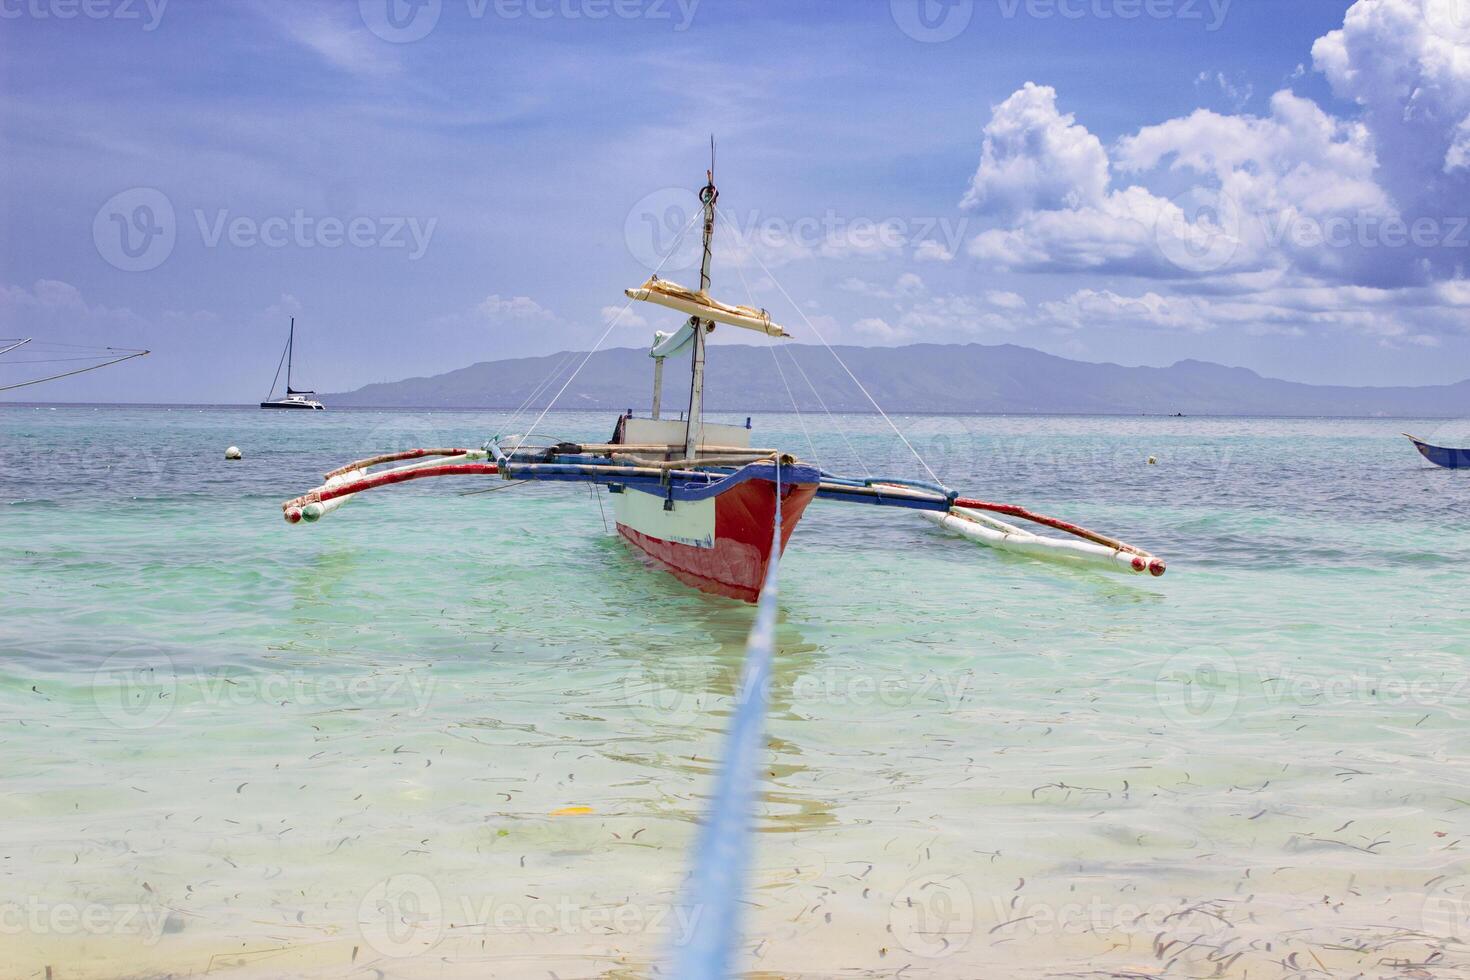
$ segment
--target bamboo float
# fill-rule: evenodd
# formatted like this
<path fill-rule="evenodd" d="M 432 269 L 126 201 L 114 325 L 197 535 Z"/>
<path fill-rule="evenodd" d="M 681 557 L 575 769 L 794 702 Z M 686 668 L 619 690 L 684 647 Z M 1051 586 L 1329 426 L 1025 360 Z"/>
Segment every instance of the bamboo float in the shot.
<path fill-rule="evenodd" d="M 339 508 L 357 493 L 380 486 L 389 485 L 430 476 L 469 474 L 493 474 L 499 471 L 492 463 L 488 470 L 466 470 L 454 461 L 484 460 L 488 456 L 483 450 L 468 451 L 460 450 L 458 454 L 447 458 L 432 458 L 372 474 L 366 471 L 367 461 L 333 471 L 323 485 L 282 505 L 284 519 L 292 525 L 303 520 L 312 523 Z M 400 454 L 383 454 L 408 459 L 421 458 L 445 450 L 415 450 Z"/>
<path fill-rule="evenodd" d="M 987 504 L 982 510 L 968 505 L 975 502 L 960 499 L 948 513 L 924 512 L 920 515 L 945 529 L 999 550 L 1046 558 L 1064 558 L 1136 574 L 1164 575 L 1167 570 L 1166 563 L 1144 551 L 1070 523 L 1034 513 L 1013 505 Z M 1010 513 L 1042 525 L 1065 531 L 1084 540 L 1072 541 L 1041 536 L 988 516 L 983 510 Z"/>

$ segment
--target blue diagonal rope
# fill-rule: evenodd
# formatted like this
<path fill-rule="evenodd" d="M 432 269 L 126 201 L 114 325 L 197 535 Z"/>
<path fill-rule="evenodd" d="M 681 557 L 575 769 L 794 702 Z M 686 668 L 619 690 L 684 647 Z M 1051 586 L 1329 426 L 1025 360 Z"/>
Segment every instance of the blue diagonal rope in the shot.
<path fill-rule="evenodd" d="M 776 469 L 776 507 L 771 555 L 748 641 L 735 712 L 726 735 L 724 756 L 711 803 L 699 836 L 686 899 L 686 920 L 694 923 L 688 941 L 672 950 L 672 976 L 684 980 L 725 980 L 738 972 L 738 950 L 742 936 L 740 925 L 751 853 L 751 832 L 760 771 L 775 634 L 782 528 L 780 463 Z"/>

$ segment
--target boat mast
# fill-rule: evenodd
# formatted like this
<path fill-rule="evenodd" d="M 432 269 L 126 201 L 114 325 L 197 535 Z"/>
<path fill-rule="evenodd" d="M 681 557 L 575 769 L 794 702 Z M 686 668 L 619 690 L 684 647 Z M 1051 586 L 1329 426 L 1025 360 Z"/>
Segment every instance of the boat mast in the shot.
<path fill-rule="evenodd" d="M 661 416 L 661 401 L 664 358 L 656 356 L 655 360 L 652 403 L 651 416 L 652 420 L 659 420 Z"/>
<path fill-rule="evenodd" d="M 685 447 L 685 459 L 696 460 L 699 447 L 702 442 L 702 405 L 705 363 L 706 335 L 714 327 L 714 321 L 695 318 L 690 319 L 694 330 L 691 389 Z M 714 158 L 714 142 L 711 138 L 711 167 L 707 174 L 707 183 L 700 193 L 700 200 L 704 207 L 703 250 L 700 277 L 700 293 L 707 294 L 711 283 L 710 272 L 716 201 L 719 195 L 713 180 Z"/>
<path fill-rule="evenodd" d="M 287 358 L 286 368 L 287 372 L 287 381 L 286 394 L 288 397 L 291 392 L 291 365 L 294 342 L 294 315 L 290 320 L 290 329 L 288 335 Z"/>

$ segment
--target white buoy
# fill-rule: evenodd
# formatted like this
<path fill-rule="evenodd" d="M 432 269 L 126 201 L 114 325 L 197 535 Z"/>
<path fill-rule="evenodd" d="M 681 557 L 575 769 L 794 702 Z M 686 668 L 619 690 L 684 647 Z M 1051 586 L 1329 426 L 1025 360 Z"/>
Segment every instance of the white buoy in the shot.
<path fill-rule="evenodd" d="M 1153 456 L 1149 456 L 1147 460 L 1148 465 L 1157 465 L 1157 459 Z"/>
<path fill-rule="evenodd" d="M 225 454 L 226 460 L 241 460 L 243 457 L 242 451 L 236 446 L 231 446 L 226 449 Z"/>

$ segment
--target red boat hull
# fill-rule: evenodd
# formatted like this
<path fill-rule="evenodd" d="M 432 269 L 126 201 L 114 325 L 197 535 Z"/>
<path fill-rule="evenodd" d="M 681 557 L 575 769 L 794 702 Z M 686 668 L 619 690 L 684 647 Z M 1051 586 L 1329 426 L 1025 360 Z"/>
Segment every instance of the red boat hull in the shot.
<path fill-rule="evenodd" d="M 739 483 L 705 502 L 675 501 L 674 511 L 663 511 L 663 498 L 625 487 L 618 508 L 618 530 L 621 536 L 655 565 L 667 571 L 686 584 L 705 592 L 749 602 L 758 600 L 772 552 L 777 484 L 765 479 L 752 479 Z M 817 490 L 817 485 L 782 483 L 782 551 Z"/>

